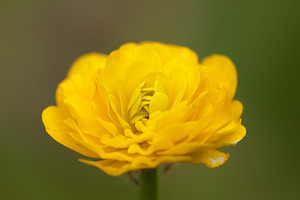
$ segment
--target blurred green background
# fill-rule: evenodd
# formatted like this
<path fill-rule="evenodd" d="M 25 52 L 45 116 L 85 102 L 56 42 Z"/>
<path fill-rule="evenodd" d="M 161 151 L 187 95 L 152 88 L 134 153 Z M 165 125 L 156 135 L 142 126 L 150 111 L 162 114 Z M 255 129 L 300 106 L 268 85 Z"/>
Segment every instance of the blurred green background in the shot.
<path fill-rule="evenodd" d="M 185 199 L 193 200 L 226 199 L 234 200 L 271 199 L 296 199 L 299 194 L 299 129 L 297 125 L 300 113 L 299 80 L 299 64 L 300 28 L 299 1 L 288 0 L 284 1 L 258 0 L 245 1 L 157 0 L 150 1 L 138 0 L 119 1 L 113 0 L 47 0 L 7 1 L 0 0 L 0 146 L 0 200 L 47 200 L 60 199 L 64 200 L 137 199 L 137 188 L 124 176 L 116 178 L 108 176 L 98 169 L 80 163 L 76 160 L 82 156 L 58 144 L 45 132 L 41 119 L 41 111 L 48 106 L 55 104 L 55 91 L 59 82 L 63 80 L 72 62 L 79 56 L 85 53 L 94 51 L 108 53 L 127 42 L 137 42 L 149 40 L 188 46 L 199 54 L 200 59 L 212 53 L 227 54 L 236 64 L 239 76 L 239 83 L 236 98 L 242 101 L 244 106 L 243 122 L 247 129 L 247 136 L 235 147 L 225 148 L 231 155 L 230 160 L 220 168 L 210 169 L 200 165 L 185 164 L 177 165 L 170 173 L 160 175 L 160 199 L 180 200 Z"/>

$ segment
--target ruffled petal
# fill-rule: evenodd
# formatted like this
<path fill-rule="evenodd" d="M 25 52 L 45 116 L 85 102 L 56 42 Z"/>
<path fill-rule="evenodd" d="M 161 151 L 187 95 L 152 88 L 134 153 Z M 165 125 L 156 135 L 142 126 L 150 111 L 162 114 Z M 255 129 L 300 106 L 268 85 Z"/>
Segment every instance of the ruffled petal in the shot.
<path fill-rule="evenodd" d="M 97 154 L 93 152 L 81 145 L 73 139 L 70 135 L 71 132 L 75 132 L 69 126 L 64 123 L 64 121 L 69 117 L 59 108 L 54 106 L 50 106 L 44 110 L 42 114 L 42 119 L 47 131 L 52 138 L 63 145 L 81 154 L 86 156 L 96 158 L 100 158 Z"/>
<path fill-rule="evenodd" d="M 246 128 L 242 125 L 241 125 L 233 131 L 229 133 L 224 133 L 214 144 L 215 147 L 218 148 L 225 147 L 223 146 L 235 145 L 241 140 L 245 137 L 246 133 Z"/>
<path fill-rule="evenodd" d="M 104 68 L 107 57 L 106 55 L 97 53 L 89 53 L 91 54 L 86 54 L 78 58 L 72 65 L 68 73 L 68 77 L 79 74 L 80 75 L 87 74 L 94 78 L 97 73 L 96 73 L 100 68 Z"/>
<path fill-rule="evenodd" d="M 218 150 L 214 149 L 210 149 L 208 150 L 200 151 L 196 153 L 190 154 L 192 156 L 194 165 L 195 164 L 199 164 L 201 163 L 205 165 L 210 168 L 213 168 L 218 167 L 223 164 L 228 160 L 229 156 L 229 154 L 227 154 Z"/>
<path fill-rule="evenodd" d="M 221 55 L 216 54 L 204 58 L 201 63 L 204 65 L 202 73 L 202 77 L 203 79 L 208 78 L 211 82 L 211 86 L 215 88 L 225 87 L 228 91 L 230 99 L 232 99 L 235 94 L 237 86 L 237 72 L 235 66 L 231 60 L 227 57 L 223 55 Z"/>
<path fill-rule="evenodd" d="M 112 127 L 116 126 L 112 123 L 107 122 L 112 129 L 110 130 L 106 130 L 108 129 L 106 125 L 101 124 L 93 114 L 91 109 L 92 107 L 91 103 L 83 99 L 79 96 L 71 96 L 69 97 L 64 99 L 64 102 L 72 116 L 77 122 L 79 127 L 83 133 L 92 135 L 98 137 L 99 137 L 106 134 L 115 134 L 110 132 L 110 131 L 114 131 L 117 129 Z"/>
<path fill-rule="evenodd" d="M 110 160 L 92 161 L 83 159 L 79 159 L 79 161 L 89 165 L 94 166 L 102 170 L 106 173 L 113 176 L 118 176 L 127 172 L 137 170 L 154 168 L 161 164 L 166 163 L 175 163 L 179 162 L 182 163 L 191 162 L 191 157 L 189 156 L 162 156 L 158 157 L 154 156 L 139 156 L 141 157 L 137 157 L 131 162 L 114 160 Z"/>
<path fill-rule="evenodd" d="M 57 89 L 56 96 L 57 105 L 63 107 L 63 100 L 67 97 L 75 95 L 88 100 L 89 102 L 92 98 L 94 93 L 95 87 L 95 80 L 97 76 L 97 71 L 105 66 L 106 56 L 101 54 L 96 53 L 87 54 L 82 56 L 75 61 L 71 67 L 68 74 L 66 79 L 60 83 Z"/>

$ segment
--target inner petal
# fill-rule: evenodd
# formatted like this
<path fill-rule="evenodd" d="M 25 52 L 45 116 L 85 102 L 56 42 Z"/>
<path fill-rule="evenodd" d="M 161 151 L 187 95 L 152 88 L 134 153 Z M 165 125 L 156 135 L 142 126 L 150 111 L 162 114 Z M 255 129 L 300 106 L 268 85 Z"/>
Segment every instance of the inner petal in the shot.
<path fill-rule="evenodd" d="M 129 118 L 131 123 L 135 126 L 136 123 L 140 121 L 141 122 L 145 125 L 146 125 L 148 118 L 149 120 L 149 115 L 157 111 L 161 111 L 162 112 L 168 110 L 170 105 L 168 96 L 167 96 L 165 92 L 164 87 L 160 80 L 156 79 L 153 83 L 152 81 L 152 86 L 150 85 L 151 83 L 144 81 L 136 88 L 131 97 L 127 109 Z"/>

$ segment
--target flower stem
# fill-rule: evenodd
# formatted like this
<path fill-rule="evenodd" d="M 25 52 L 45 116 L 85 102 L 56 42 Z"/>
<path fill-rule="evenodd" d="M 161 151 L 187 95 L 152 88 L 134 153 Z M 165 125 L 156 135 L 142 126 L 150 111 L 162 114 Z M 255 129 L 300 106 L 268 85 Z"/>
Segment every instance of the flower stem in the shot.
<path fill-rule="evenodd" d="M 157 200 L 157 168 L 153 169 L 141 171 L 140 180 L 140 187 L 139 200 Z"/>

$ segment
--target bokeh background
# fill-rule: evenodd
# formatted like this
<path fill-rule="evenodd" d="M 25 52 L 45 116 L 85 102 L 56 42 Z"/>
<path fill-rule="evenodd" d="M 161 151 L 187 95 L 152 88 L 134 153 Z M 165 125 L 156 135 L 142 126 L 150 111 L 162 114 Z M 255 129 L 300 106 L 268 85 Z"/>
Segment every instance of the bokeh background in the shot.
<path fill-rule="evenodd" d="M 0 0 L 0 182 L 0 200 L 54 200 L 137 199 L 137 188 L 124 176 L 116 178 L 108 176 L 98 169 L 80 163 L 76 160 L 82 156 L 58 144 L 45 132 L 41 119 L 41 113 L 44 108 L 55 103 L 55 91 L 59 82 L 63 80 L 71 64 L 75 58 L 85 53 L 94 51 L 108 53 L 127 42 L 137 42 L 149 40 L 188 46 L 198 53 L 200 59 L 212 53 L 219 53 L 227 55 L 234 61 L 238 69 L 239 83 L 236 98 L 242 101 L 244 105 L 243 123 L 247 128 L 247 136 L 235 147 L 225 148 L 231 155 L 230 160 L 224 165 L 215 169 L 210 169 L 200 165 L 185 164 L 178 165 L 169 173 L 160 175 L 160 199 L 180 200 L 217 199 L 243 200 L 278 199 L 296 199 L 299 195 L 299 130 L 298 126 L 300 113 L 299 80 L 299 64 L 300 28 L 299 1 L 287 0 L 216 1 L 188 0 L 148 0 L 50 0 L 46 1 L 34 0 Z"/>

